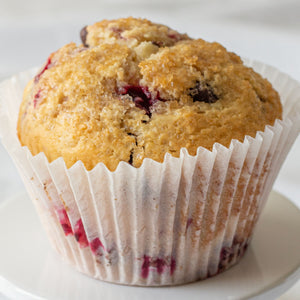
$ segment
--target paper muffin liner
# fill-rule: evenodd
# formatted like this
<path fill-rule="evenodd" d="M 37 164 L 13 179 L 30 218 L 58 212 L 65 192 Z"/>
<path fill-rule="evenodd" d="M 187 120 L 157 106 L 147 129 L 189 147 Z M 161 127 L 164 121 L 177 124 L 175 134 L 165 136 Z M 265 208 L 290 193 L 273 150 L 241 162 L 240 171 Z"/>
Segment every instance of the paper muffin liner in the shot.
<path fill-rule="evenodd" d="M 109 171 L 104 164 L 100 163 L 91 171 L 87 171 L 80 160 L 68 170 L 62 157 L 49 164 L 43 152 L 33 157 L 27 147 L 21 147 L 16 132 L 17 117 L 23 89 L 28 80 L 34 76 L 36 70 L 24 72 L 0 84 L 0 131 L 3 142 L 18 168 L 35 206 L 52 245 L 63 258 L 82 272 L 95 278 L 115 283 L 135 285 L 170 285 L 186 283 L 218 274 L 238 262 L 245 252 L 253 234 L 253 230 L 280 168 L 300 129 L 300 85 L 288 76 L 271 67 L 252 61 L 246 61 L 247 64 L 269 79 L 280 94 L 283 105 L 283 120 L 276 120 L 274 126 L 266 126 L 265 132 L 258 132 L 255 138 L 246 136 L 243 143 L 233 140 L 229 148 L 215 143 L 212 152 L 200 147 L 195 156 L 189 155 L 186 149 L 182 149 L 178 159 L 166 153 L 163 164 L 146 158 L 140 168 L 135 168 L 122 161 L 114 172 Z"/>

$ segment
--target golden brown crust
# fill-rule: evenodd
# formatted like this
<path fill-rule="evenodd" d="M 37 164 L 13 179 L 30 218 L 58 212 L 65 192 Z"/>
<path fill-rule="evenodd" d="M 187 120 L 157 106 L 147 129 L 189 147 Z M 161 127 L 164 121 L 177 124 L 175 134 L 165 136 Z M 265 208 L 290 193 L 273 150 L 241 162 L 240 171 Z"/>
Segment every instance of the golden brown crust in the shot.
<path fill-rule="evenodd" d="M 153 45 L 158 47 L 171 46 L 181 40 L 185 40 L 190 38 L 185 34 L 181 34 L 174 30 L 164 25 L 153 23 L 148 20 L 129 17 L 115 20 L 105 20 L 86 27 L 87 35 L 85 44 L 91 47 L 97 46 L 102 43 L 120 43 L 125 44 L 129 47 L 133 48 L 145 42 L 149 42 Z"/>
<path fill-rule="evenodd" d="M 278 95 L 269 82 L 251 69 L 244 66 L 240 58 L 217 43 L 209 43 L 202 40 L 192 40 L 164 26 L 144 20 L 130 18 L 113 21 L 103 21 L 87 27 L 87 47 L 68 44 L 50 56 L 46 65 L 25 89 L 18 122 L 18 133 L 22 145 L 27 145 L 34 155 L 43 151 L 50 161 L 62 156 L 69 168 L 77 161 L 82 160 L 87 169 L 92 169 L 97 163 L 102 162 L 111 170 L 115 169 L 120 161 L 130 162 L 134 167 L 139 167 L 145 157 L 162 162 L 166 152 L 179 157 L 180 148 L 186 147 L 193 156 L 200 145 L 210 150 L 216 141 L 228 147 L 232 139 L 243 141 L 245 135 L 255 136 L 257 130 L 264 130 L 265 125 L 274 123 L 276 118 L 281 118 L 281 105 Z"/>

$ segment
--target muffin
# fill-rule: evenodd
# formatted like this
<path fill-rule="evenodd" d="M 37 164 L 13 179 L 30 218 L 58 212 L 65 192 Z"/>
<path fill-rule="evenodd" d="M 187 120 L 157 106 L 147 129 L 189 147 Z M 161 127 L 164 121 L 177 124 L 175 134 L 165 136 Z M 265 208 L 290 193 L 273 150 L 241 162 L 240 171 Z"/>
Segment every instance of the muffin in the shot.
<path fill-rule="evenodd" d="M 164 26 L 154 24 L 146 20 L 129 18 L 115 21 L 105 21 L 86 27 L 82 45 L 69 44 L 49 56 L 45 66 L 26 87 L 19 114 L 18 131 L 21 144 L 28 146 L 33 155 L 43 151 L 50 162 L 62 156 L 69 168 L 80 159 L 89 171 L 101 161 L 113 172 L 122 160 L 139 168 L 146 157 L 162 163 L 166 152 L 179 158 L 181 148 L 186 148 L 190 155 L 196 155 L 197 148 L 201 146 L 210 150 L 216 142 L 228 147 L 232 139 L 242 141 L 246 135 L 254 137 L 259 130 L 264 130 L 265 125 L 273 125 L 274 121 L 281 118 L 281 103 L 278 95 L 269 82 L 243 64 L 240 58 L 217 43 L 209 43 L 202 40 L 193 40 Z"/>
<path fill-rule="evenodd" d="M 253 64 L 277 84 L 283 104 L 283 112 L 279 95 L 269 82 L 251 68 L 244 65 L 241 59 L 217 43 L 210 43 L 181 34 L 165 26 L 140 19 L 128 18 L 101 22 L 86 27 L 81 31 L 82 45 L 68 44 L 49 56 L 46 63 L 26 86 L 22 103 L 11 97 L 1 97 L 1 120 L 9 126 L 0 125 L 3 140 L 19 169 L 53 247 L 63 258 L 82 272 L 94 278 L 116 283 L 145 286 L 182 284 L 216 275 L 237 263 L 245 253 L 253 234 L 254 228 L 281 165 L 299 130 L 299 109 L 294 92 L 300 87 L 292 80 L 262 64 Z M 2 86 L 2 90 L 16 89 L 32 75 L 27 73 Z"/>

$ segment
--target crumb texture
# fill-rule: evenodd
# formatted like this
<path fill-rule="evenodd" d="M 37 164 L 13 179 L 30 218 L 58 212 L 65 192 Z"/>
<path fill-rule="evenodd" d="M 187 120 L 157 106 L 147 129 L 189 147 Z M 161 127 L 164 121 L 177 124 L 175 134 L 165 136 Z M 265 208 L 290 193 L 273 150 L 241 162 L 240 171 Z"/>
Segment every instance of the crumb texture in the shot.
<path fill-rule="evenodd" d="M 142 19 L 128 18 L 109 21 L 105 20 L 83 28 L 80 35 L 84 44 L 78 45 L 71 43 L 51 54 L 37 75 L 27 84 L 20 109 L 17 131 L 22 145 L 27 145 L 33 155 L 43 152 L 51 162 L 62 155 L 68 168 L 80 159 L 89 171 L 98 163 L 102 162 L 111 170 L 115 170 L 120 161 L 125 161 L 136 167 L 140 166 L 146 157 L 162 162 L 167 152 L 178 157 L 182 147 L 186 147 L 191 155 L 195 155 L 198 147 L 201 146 L 211 150 L 215 141 L 228 147 L 232 139 L 244 140 L 245 135 L 255 136 L 257 131 L 264 130 L 265 125 L 273 125 L 276 118 L 281 118 L 282 109 L 278 94 L 268 81 L 243 64 L 240 58 L 217 43 L 210 43 L 200 39 L 192 39 L 165 26 Z"/>

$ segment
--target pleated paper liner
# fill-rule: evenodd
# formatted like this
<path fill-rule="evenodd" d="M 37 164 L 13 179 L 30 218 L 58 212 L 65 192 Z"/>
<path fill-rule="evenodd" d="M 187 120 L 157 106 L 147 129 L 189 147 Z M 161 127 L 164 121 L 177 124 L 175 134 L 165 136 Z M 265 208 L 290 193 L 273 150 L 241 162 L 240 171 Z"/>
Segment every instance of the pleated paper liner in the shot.
<path fill-rule="evenodd" d="M 297 82 L 273 68 L 257 62 L 247 61 L 247 64 L 269 79 L 280 94 L 284 108 L 283 121 L 277 120 L 273 126 L 266 126 L 265 132 L 258 132 L 255 138 L 246 137 L 243 143 L 233 140 L 229 148 L 216 143 L 212 151 L 199 147 L 196 156 L 190 156 L 186 149 L 182 149 L 178 159 L 166 154 L 163 164 L 146 158 L 140 168 L 135 168 L 122 161 L 115 172 L 111 172 L 101 163 L 88 172 L 80 161 L 67 170 L 62 157 L 49 164 L 43 152 L 33 157 L 27 147 L 21 147 L 16 134 L 16 127 L 18 112 L 24 86 L 29 79 L 33 77 L 35 71 L 25 72 L 2 83 L 0 87 L 0 130 L 3 142 L 19 170 L 52 245 L 61 256 L 80 271 L 98 279 L 116 283 L 135 285 L 172 285 L 185 283 L 215 275 L 227 269 L 239 261 L 244 254 L 251 240 L 254 228 L 280 168 L 300 129 L 300 88 Z"/>

